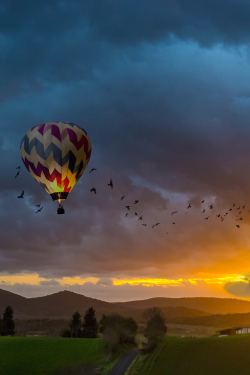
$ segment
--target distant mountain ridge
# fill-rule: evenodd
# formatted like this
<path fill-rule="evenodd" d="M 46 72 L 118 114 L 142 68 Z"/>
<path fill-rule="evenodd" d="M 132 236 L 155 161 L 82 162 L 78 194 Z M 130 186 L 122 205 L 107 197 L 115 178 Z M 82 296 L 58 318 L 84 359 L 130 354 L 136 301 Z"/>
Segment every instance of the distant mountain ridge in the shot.
<path fill-rule="evenodd" d="M 69 291 L 63 291 L 42 297 L 30 298 L 23 297 L 14 293 L 0 289 L 0 315 L 2 315 L 7 305 L 9 305 L 14 309 L 14 319 L 70 319 L 75 311 L 79 311 L 83 315 L 88 308 L 92 306 L 96 311 L 97 318 L 100 319 L 103 314 L 119 313 L 125 316 L 132 316 L 138 321 L 142 320 L 143 311 L 148 308 L 155 306 L 160 308 L 167 320 L 182 317 L 190 317 L 207 316 L 212 314 L 250 313 L 250 301 L 234 299 L 209 298 L 205 297 L 185 298 L 153 298 L 145 300 L 114 303 L 106 302 Z"/>
<path fill-rule="evenodd" d="M 243 300 L 230 298 L 199 297 L 168 298 L 162 297 L 160 298 L 151 298 L 151 299 L 132 301 L 115 303 L 119 306 L 123 306 L 129 308 L 138 309 L 146 309 L 154 306 L 161 307 L 178 307 L 182 306 L 188 308 L 195 309 L 207 312 L 211 314 L 225 314 L 242 313 L 246 313 L 250 312 L 250 301 Z"/>

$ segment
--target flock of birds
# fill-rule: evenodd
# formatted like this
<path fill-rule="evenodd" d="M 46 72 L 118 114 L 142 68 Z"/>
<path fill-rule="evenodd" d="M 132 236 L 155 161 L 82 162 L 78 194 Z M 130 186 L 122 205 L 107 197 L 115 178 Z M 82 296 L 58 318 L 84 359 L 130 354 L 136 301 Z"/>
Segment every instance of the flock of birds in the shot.
<path fill-rule="evenodd" d="M 232 210 L 235 209 L 239 211 L 237 215 L 236 216 L 236 221 L 242 221 L 243 219 L 241 215 L 246 206 L 247 205 L 243 205 L 241 209 L 240 205 L 239 207 L 235 207 L 235 203 L 233 203 L 231 207 L 223 214 L 217 214 L 216 217 L 222 222 L 223 222 L 226 216 L 229 215 Z M 42 212 L 43 206 L 41 208 L 41 204 L 37 204 L 34 206 L 39 208 L 34 212 L 37 213 Z M 143 221 L 143 215 L 140 216 L 138 214 L 136 211 L 134 212 L 135 216 L 139 216 L 137 219 Z M 108 184 L 112 190 L 114 186 L 112 178 Z M 97 191 L 95 187 L 90 188 L 90 192 L 97 194 Z M 18 169 L 18 173 L 17 171 L 15 178 L 19 176 L 20 172 L 20 166 L 19 166 L 15 169 Z M 22 191 L 20 195 L 16 198 L 24 198 L 24 191 Z M 157 226 L 162 224 L 158 222 L 152 225 L 152 229 Z M 125 208 L 129 211 L 131 211 L 131 205 L 126 205 Z M 209 206 L 209 210 L 213 210 L 215 208 L 214 207 L 211 203 Z M 88 172 L 90 173 L 97 170 L 97 168 L 93 168 Z M 172 211 L 171 216 L 175 215 L 179 211 Z M 140 200 L 136 199 L 134 202 L 134 205 L 138 204 Z M 187 209 L 187 210 L 191 208 L 191 204 L 188 204 Z M 204 220 L 209 220 L 209 216 L 205 217 L 204 216 Z M 205 210 L 207 209 L 203 208 L 202 212 L 203 214 L 207 211 Z M 240 228 L 240 224 L 236 224 L 236 228 Z M 142 223 L 142 226 L 147 226 L 147 223 Z M 121 202 L 125 197 L 125 195 L 121 197 Z M 205 201 L 205 198 L 201 201 L 202 205 Z M 124 217 L 127 217 L 129 213 L 127 212 Z M 174 225 L 176 224 L 175 221 L 171 224 Z M 188 211 L 184 213 L 188 215 Z M 166 232 L 167 235 L 170 232 Z"/>

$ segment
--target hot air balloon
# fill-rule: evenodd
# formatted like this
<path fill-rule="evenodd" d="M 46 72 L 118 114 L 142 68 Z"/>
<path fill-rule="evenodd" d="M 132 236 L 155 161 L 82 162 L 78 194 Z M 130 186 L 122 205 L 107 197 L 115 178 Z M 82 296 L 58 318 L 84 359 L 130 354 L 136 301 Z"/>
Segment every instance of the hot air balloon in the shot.
<path fill-rule="evenodd" d="M 65 213 L 60 201 L 64 201 L 83 173 L 89 161 L 91 153 L 91 142 L 85 130 L 74 123 L 68 122 L 50 122 L 34 126 L 24 136 L 21 143 L 20 150 L 22 159 L 26 167 L 35 180 L 45 189 L 47 193 L 51 195 L 52 199 L 59 202 L 58 214 Z"/>

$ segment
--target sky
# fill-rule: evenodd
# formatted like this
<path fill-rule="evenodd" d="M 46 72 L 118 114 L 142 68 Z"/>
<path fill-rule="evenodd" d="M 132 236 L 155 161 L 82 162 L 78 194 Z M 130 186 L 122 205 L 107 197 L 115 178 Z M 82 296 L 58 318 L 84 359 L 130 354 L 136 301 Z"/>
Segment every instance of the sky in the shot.
<path fill-rule="evenodd" d="M 0 141 L 1 173 L 0 196 L 0 288 L 28 297 L 44 296 L 64 289 L 107 301 L 124 301 L 157 297 L 195 297 L 250 298 L 250 68 L 250 3 L 245 0 L 125 0 L 60 1 L 4 0 L 0 2 Z M 92 154 L 88 167 L 64 203 L 65 215 L 56 215 L 57 205 L 29 174 L 20 158 L 20 143 L 25 133 L 35 125 L 53 121 L 71 121 L 86 129 L 92 143 Z M 37 215 L 35 204 L 41 203 L 44 209 Z M 113 191 L 107 185 L 111 177 L 114 184 Z M 25 199 L 16 199 L 23 189 Z M 132 208 L 126 218 L 126 205 Z M 94 187 L 98 190 L 96 195 L 89 191 Z M 21 174 L 15 179 L 18 165 Z M 140 222 L 135 212 L 144 217 Z M 89 174 L 91 168 L 98 169 Z"/>

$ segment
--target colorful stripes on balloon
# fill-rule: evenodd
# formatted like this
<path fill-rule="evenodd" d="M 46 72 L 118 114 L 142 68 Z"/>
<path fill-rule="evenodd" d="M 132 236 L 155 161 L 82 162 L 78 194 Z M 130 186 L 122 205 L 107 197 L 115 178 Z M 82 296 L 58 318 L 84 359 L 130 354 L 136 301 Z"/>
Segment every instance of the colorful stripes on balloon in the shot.
<path fill-rule="evenodd" d="M 22 140 L 20 149 L 22 159 L 26 167 L 31 174 L 44 189 L 50 194 L 58 192 L 70 192 L 83 173 L 89 161 L 91 153 L 91 143 L 86 131 L 79 126 L 73 123 L 63 122 L 51 122 L 35 126 L 26 133 Z"/>

